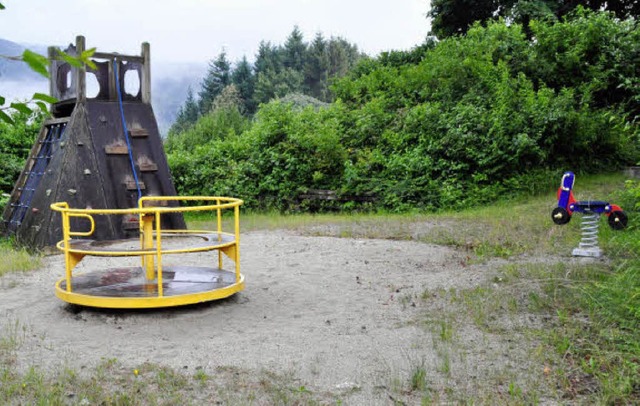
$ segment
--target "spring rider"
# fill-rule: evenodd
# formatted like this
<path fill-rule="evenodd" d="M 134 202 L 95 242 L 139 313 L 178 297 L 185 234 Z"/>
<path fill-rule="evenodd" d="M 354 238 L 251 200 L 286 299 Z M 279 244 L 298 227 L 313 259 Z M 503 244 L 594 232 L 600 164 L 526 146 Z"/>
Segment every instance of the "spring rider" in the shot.
<path fill-rule="evenodd" d="M 582 238 L 579 246 L 572 251 L 572 256 L 601 257 L 601 250 L 598 245 L 598 233 L 599 215 L 604 214 L 608 219 L 608 223 L 611 228 L 615 230 L 619 230 L 623 229 L 627 226 L 628 220 L 627 216 L 620 206 L 603 201 L 594 200 L 576 201 L 572 192 L 575 180 L 575 176 L 573 172 L 568 171 L 563 174 L 560 187 L 557 194 L 558 198 L 558 205 L 553 210 L 551 214 L 552 219 L 555 224 L 562 225 L 569 223 L 573 213 L 582 213 L 581 230 L 582 234 Z"/>

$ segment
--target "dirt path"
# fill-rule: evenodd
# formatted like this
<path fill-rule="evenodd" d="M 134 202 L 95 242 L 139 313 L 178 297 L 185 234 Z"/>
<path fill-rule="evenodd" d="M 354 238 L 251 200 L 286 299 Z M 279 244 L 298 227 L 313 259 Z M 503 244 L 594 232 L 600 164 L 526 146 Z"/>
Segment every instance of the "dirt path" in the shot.
<path fill-rule="evenodd" d="M 394 399 L 393 385 L 407 381 L 415 368 L 423 364 L 433 383 L 443 379 L 438 372 L 443 358 L 431 331 L 421 323 L 428 306 L 437 305 L 420 299 L 425 290 L 472 287 L 486 280 L 494 264 L 468 266 L 464 254 L 449 248 L 405 241 L 345 239 L 322 237 L 304 237 L 286 232 L 254 232 L 243 235 L 241 265 L 246 278 L 246 290 L 229 299 L 204 305 L 157 311 L 104 311 L 74 308 L 58 300 L 53 293 L 54 282 L 63 274 L 63 258 L 59 255 L 47 257 L 43 270 L 23 275 L 10 275 L 0 279 L 0 326 L 18 320 L 27 326 L 28 333 L 20 351 L 20 365 L 92 367 L 104 359 L 114 358 L 133 368 L 146 361 L 190 371 L 200 368 L 210 372 L 219 366 L 231 366 L 257 371 L 266 369 L 296 377 L 301 383 L 322 392 L 342 393 L 347 404 L 388 404 Z M 470 382 L 483 378 L 480 369 L 493 362 L 500 362 L 499 367 L 515 371 L 528 368 L 506 338 L 489 343 L 472 327 L 461 332 L 465 356 L 452 356 L 452 364 L 466 366 L 458 369 L 456 382 Z M 105 267 L 102 259 L 86 258 L 77 270 L 91 270 Z M 184 265 L 210 259 L 210 254 L 192 254 Z"/>

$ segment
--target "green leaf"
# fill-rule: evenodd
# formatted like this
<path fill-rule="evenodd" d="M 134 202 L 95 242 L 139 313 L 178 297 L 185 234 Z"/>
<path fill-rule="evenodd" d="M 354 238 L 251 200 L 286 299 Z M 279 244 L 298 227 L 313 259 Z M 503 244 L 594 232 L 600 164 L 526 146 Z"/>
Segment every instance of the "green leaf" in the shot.
<path fill-rule="evenodd" d="M 94 48 L 89 49 L 82 52 L 80 56 L 80 60 L 88 66 L 93 69 L 97 68 L 93 60 L 89 59 L 92 57 L 96 50 L 95 46 Z"/>
<path fill-rule="evenodd" d="M 58 100 L 55 98 L 46 94 L 40 93 L 34 93 L 32 97 L 33 100 L 37 100 L 52 104 L 57 102 Z"/>
<path fill-rule="evenodd" d="M 47 105 L 47 104 L 41 101 L 35 101 L 36 105 L 39 107 L 42 112 L 47 113 L 49 112 Z"/>
<path fill-rule="evenodd" d="M 0 97 L 0 106 L 4 105 L 5 101 L 5 98 L 1 96 Z"/>
<path fill-rule="evenodd" d="M 59 54 L 62 59 L 70 65 L 77 68 L 81 68 L 83 67 L 83 63 L 77 58 L 64 52 L 65 51 L 59 51 Z"/>
<path fill-rule="evenodd" d="M 11 117 L 4 112 L 5 111 L 0 110 L 0 120 L 12 125 L 14 124 L 14 122 Z"/>
<path fill-rule="evenodd" d="M 10 107 L 22 113 L 27 114 L 31 114 L 32 112 L 31 108 L 30 108 L 24 103 L 12 103 L 11 102 Z"/>
<path fill-rule="evenodd" d="M 4 10 L 5 8 L 5 7 L 1 2 L 0 4 L 0 10 Z"/>
<path fill-rule="evenodd" d="M 22 55 L 22 58 L 25 63 L 27 63 L 32 70 L 42 75 L 42 76 L 49 77 L 49 74 L 47 70 L 48 63 L 49 63 L 47 58 L 41 55 L 31 51 L 26 48 Z"/>

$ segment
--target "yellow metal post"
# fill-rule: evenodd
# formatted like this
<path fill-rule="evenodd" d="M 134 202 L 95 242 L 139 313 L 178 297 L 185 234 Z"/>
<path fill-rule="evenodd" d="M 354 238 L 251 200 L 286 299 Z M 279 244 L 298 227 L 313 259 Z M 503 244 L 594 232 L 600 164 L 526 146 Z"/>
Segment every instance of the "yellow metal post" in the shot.
<path fill-rule="evenodd" d="M 158 297 L 163 297 L 162 264 L 162 254 L 161 221 L 160 214 L 157 210 L 155 213 L 156 231 L 157 265 L 157 270 L 158 292 Z"/>
<path fill-rule="evenodd" d="M 71 287 L 72 267 L 70 255 L 69 251 L 70 241 L 70 225 L 69 216 L 68 212 L 62 212 L 62 217 L 63 239 L 64 243 L 65 265 L 66 289 L 67 292 L 71 292 Z M 68 208 L 68 204 L 65 203 L 65 208 Z"/>
<path fill-rule="evenodd" d="M 240 234 L 240 226 L 239 209 L 239 205 L 234 207 L 234 213 L 235 245 L 235 264 L 236 282 L 239 282 L 241 278 L 240 269 L 240 256 L 239 252 Z"/>
<path fill-rule="evenodd" d="M 222 241 L 222 222 L 220 204 L 220 200 L 216 198 L 216 206 L 218 206 L 217 210 L 217 226 L 218 242 Z M 223 259 L 221 250 L 218 250 L 218 269 L 222 269 L 223 264 L 222 263 Z"/>
<path fill-rule="evenodd" d="M 142 248 L 145 250 L 149 250 L 153 248 L 153 230 L 154 216 L 151 214 L 141 214 L 142 228 Z M 143 264 L 146 271 L 146 278 L 150 281 L 155 279 L 154 261 L 154 257 L 151 253 L 143 256 Z"/>

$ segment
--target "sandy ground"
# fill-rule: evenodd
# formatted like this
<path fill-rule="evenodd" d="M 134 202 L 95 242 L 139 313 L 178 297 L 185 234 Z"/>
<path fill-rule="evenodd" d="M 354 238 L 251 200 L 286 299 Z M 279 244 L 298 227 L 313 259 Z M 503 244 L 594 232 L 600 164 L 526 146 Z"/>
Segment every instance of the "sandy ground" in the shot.
<path fill-rule="evenodd" d="M 146 361 L 192 371 L 199 367 L 212 372 L 217 366 L 233 366 L 256 371 L 266 369 L 295 376 L 308 387 L 333 393 L 345 392 L 346 404 L 392 404 L 392 379 L 408 380 L 415 366 L 425 365 L 433 382 L 439 379 L 435 367 L 441 363 L 431 332 L 420 321 L 430 303 L 419 298 L 426 289 L 471 287 L 488 279 L 495 264 L 466 265 L 465 254 L 449 248 L 406 241 L 346 239 L 323 237 L 305 237 L 282 231 L 245 233 L 241 242 L 241 269 L 246 278 L 246 289 L 229 299 L 202 305 L 152 311 L 113 311 L 82 309 L 65 304 L 54 296 L 54 282 L 63 275 L 64 261 L 60 255 L 46 257 L 44 269 L 24 275 L 8 275 L 0 280 L 0 325 L 17 320 L 28 326 L 29 334 L 20 351 L 21 363 L 52 367 L 63 365 L 79 368 L 95 366 L 101 359 L 115 358 L 124 364 L 134 367 Z M 489 340 L 471 328 L 460 332 L 470 346 L 467 357 L 455 357 L 454 363 L 466 363 L 461 382 L 482 379 L 479 369 L 496 362 L 516 373 L 528 365 L 519 362 L 507 339 Z M 85 258 L 76 271 L 105 268 L 105 259 Z M 213 260 L 212 253 L 189 255 L 183 264 L 196 264 Z M 167 257 L 165 264 L 178 260 Z"/>

